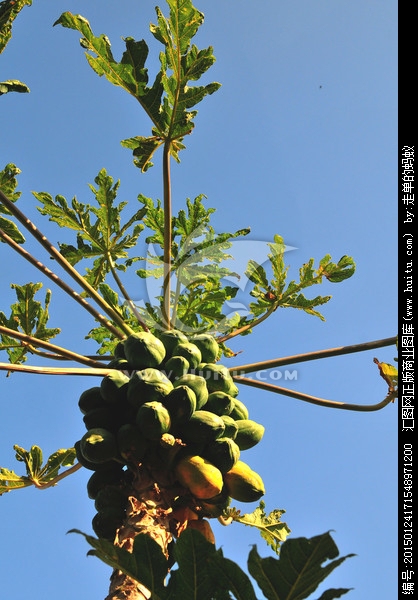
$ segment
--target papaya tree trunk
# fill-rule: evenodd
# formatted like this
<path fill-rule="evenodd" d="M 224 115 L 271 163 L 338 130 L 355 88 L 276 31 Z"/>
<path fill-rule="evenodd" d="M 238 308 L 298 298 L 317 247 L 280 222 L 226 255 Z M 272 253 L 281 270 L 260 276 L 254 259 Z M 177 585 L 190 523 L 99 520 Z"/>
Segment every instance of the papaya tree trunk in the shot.
<path fill-rule="evenodd" d="M 166 557 L 169 558 L 169 544 L 187 527 L 188 517 L 191 513 L 188 509 L 173 510 L 172 505 L 175 498 L 188 493 L 186 489 L 181 486 L 174 480 L 173 475 L 167 468 L 167 464 L 153 461 L 153 468 L 145 467 L 140 464 L 135 470 L 135 476 L 132 486 L 132 493 L 128 499 L 127 515 L 124 524 L 117 530 L 114 544 L 132 553 L 134 538 L 141 533 L 145 533 L 158 543 Z M 115 569 L 110 578 L 109 594 L 104 600 L 149 600 L 151 594 L 148 589 L 119 570 Z"/>

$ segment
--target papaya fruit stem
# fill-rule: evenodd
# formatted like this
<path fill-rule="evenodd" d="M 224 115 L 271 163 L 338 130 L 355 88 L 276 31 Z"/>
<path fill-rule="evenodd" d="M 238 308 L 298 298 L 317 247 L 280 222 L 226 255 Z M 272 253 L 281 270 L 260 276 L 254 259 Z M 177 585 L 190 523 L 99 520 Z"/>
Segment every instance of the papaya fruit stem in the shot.
<path fill-rule="evenodd" d="M 119 339 L 124 339 L 125 335 L 103 316 L 81 296 L 67 284 L 63 281 L 53 272 L 44 265 L 23 248 L 23 247 L 12 240 L 4 231 L 0 229 L 0 238 L 10 246 L 14 250 L 34 266 L 77 302 L 105 327 Z"/>
<path fill-rule="evenodd" d="M 84 290 L 104 311 L 107 315 L 115 321 L 127 336 L 133 333 L 132 329 L 127 325 L 117 311 L 105 301 L 102 297 L 78 272 L 37 228 L 24 213 L 22 213 L 0 189 L 0 199 L 4 205 L 12 214 L 29 232 L 47 251 L 50 255 Z"/>
<path fill-rule="evenodd" d="M 149 329 L 143 320 L 136 307 L 128 294 L 122 282 L 117 273 L 114 262 L 109 252 L 106 257 L 113 277 L 122 294 L 129 305 L 138 322 L 144 331 L 149 332 Z"/>
<path fill-rule="evenodd" d="M 396 336 L 393 337 L 352 345 L 317 351 L 309 353 L 286 357 L 229 368 L 230 373 L 234 378 L 234 374 L 239 375 L 241 374 L 254 372 L 266 369 L 294 364 L 302 362 L 320 359 L 353 353 L 360 352 L 396 344 L 397 340 Z"/>
<path fill-rule="evenodd" d="M 384 400 L 378 403 L 370 405 L 362 405 L 333 401 L 319 398 L 263 382 L 254 380 L 239 376 L 235 376 L 233 379 L 238 383 L 262 389 L 290 397 L 310 403 L 325 407 L 362 412 L 368 412 L 380 410 L 392 401 L 393 401 L 396 396 L 395 392 L 389 393 Z"/>

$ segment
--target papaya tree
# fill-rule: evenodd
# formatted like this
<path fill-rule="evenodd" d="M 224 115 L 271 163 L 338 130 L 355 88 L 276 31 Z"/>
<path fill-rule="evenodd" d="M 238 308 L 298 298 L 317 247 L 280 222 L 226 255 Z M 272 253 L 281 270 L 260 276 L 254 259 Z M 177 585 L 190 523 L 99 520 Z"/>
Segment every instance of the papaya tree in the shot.
<path fill-rule="evenodd" d="M 312 481 L 305 477 L 289 486 L 289 454 L 295 453 L 313 477 L 326 481 L 326 515 L 339 505 L 341 489 L 336 487 L 335 439 L 346 438 L 346 449 L 361 443 L 360 425 L 381 430 L 397 396 L 397 372 L 392 363 L 397 337 L 379 321 L 380 336 L 363 336 L 343 342 L 336 335 L 350 319 L 349 331 L 357 330 L 356 321 L 328 304 L 336 289 L 338 299 L 355 279 L 354 243 L 335 256 L 326 249 L 315 259 L 305 255 L 306 242 L 298 242 L 304 255 L 285 238 L 286 213 L 279 198 L 265 210 L 257 188 L 244 200 L 234 197 L 213 202 L 196 188 L 202 171 L 209 189 L 227 169 L 217 153 L 229 140 L 222 130 L 221 104 L 205 109 L 221 95 L 220 84 L 209 76 L 216 68 L 213 47 L 205 41 L 204 14 L 189 0 L 167 0 L 167 6 L 153 8 L 133 1 L 129 8 L 105 9 L 113 31 L 125 10 L 124 26 L 134 30 L 118 41 L 101 32 L 102 11 L 90 10 L 89 21 L 76 2 L 51 17 L 56 48 L 73 50 L 80 60 L 76 76 L 58 61 L 53 84 L 45 73 L 45 91 L 61 97 L 60 81 L 69 80 L 77 115 L 67 109 L 42 127 L 53 149 L 53 161 L 71 129 L 77 134 L 68 181 L 53 178 L 54 192 L 42 175 L 31 178 L 39 188 L 30 195 L 20 182 L 29 176 L 20 165 L 31 142 L 18 140 L 22 151 L 7 155 L 8 144 L 3 144 L 0 183 L 0 231 L 2 262 L 13 281 L 0 311 L 2 411 L 16 403 L 13 453 L 19 464 L 2 466 L 0 480 L 1 502 L 25 502 L 18 510 L 26 538 L 40 536 L 29 527 L 41 528 L 53 555 L 61 562 L 47 524 L 33 517 L 39 503 L 55 494 L 57 518 L 74 539 L 88 545 L 99 573 L 110 573 L 110 586 L 94 584 L 107 599 L 206 599 L 305 598 L 316 592 L 322 599 L 338 598 L 350 591 L 332 572 L 353 554 L 340 555 L 326 522 L 321 530 L 313 512 Z M 119 113 L 122 142 L 112 150 L 125 158 L 128 188 L 103 163 L 91 174 L 88 194 L 74 195 L 78 161 L 97 165 L 91 149 L 113 143 L 113 112 Z M 0 53 L 22 18 L 45 16 L 30 0 L 0 1 Z M 0 85 L 5 121 L 16 121 L 29 97 L 12 94 L 30 91 L 18 74 L 7 75 Z M 250 552 L 228 548 L 230 532 L 239 529 L 260 534 L 272 557 L 263 558 L 255 545 Z M 294 196 L 294 219 L 311 218 L 309 225 L 328 241 L 321 224 L 328 218 L 319 200 L 311 211 Z M 282 515 L 299 493 L 310 528 L 305 538 Z M 249 87 L 258 74 L 247 43 L 232 54 L 247 70 L 237 72 Z M 245 145 L 234 150 L 259 161 L 258 132 L 242 117 Z M 213 147 L 195 147 L 197 108 L 202 106 L 202 135 L 208 135 Z M 309 377 L 326 389 L 332 378 L 333 398 L 309 390 Z M 258 117 L 266 138 L 275 130 L 275 106 L 266 121 Z M 102 98 L 110 111 L 107 120 L 90 123 Z M 364 391 L 365 356 L 373 381 L 372 396 Z M 49 578 L 38 591 L 45 598 L 57 592 Z M 344 231 L 344 209 L 333 216 L 335 231 Z M 348 304 L 358 304 L 364 291 L 352 287 Z M 322 463 L 312 462 L 312 444 L 322 446 Z M 88 120 L 79 120 L 83 104 L 92 104 Z M 225 205 L 233 207 L 234 221 L 221 217 Z M 268 240 L 259 241 L 272 221 L 276 229 Z M 359 476 L 360 465 L 352 465 L 348 485 Z M 329 364 L 345 360 L 337 376 Z M 234 178 L 249 180 L 238 164 Z M 323 335 L 325 315 L 334 322 Z M 364 457 L 366 468 L 376 468 L 375 452 L 371 463 Z M 330 229 L 330 246 L 341 249 Z M 329 574 L 332 587 L 318 587 Z M 72 484 L 71 507 L 64 503 Z M 151 18 L 147 41 L 143 23 Z M 93 84 L 87 83 L 92 70 L 98 75 Z M 90 140 L 101 131 L 98 147 Z M 74 34 L 83 52 L 74 50 Z M 324 432 L 321 413 L 331 431 Z M 212 21 L 217 12 L 208 5 Z M 380 278 L 388 272 L 379 265 Z M 77 595 L 89 596 L 84 587 Z"/>

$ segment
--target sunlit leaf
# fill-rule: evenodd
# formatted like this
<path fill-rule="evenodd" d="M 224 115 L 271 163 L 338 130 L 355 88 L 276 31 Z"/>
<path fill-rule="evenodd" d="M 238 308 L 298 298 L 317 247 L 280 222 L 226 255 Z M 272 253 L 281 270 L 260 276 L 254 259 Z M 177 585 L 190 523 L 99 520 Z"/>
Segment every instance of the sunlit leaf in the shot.
<path fill-rule="evenodd" d="M 229 514 L 235 521 L 258 529 L 261 535 L 266 541 L 269 546 L 278 554 L 281 543 L 285 541 L 290 532 L 287 524 L 281 521 L 282 514 L 286 511 L 275 509 L 266 516 L 265 509 L 265 503 L 260 500 L 260 505 L 251 513 L 242 515 L 236 509 L 232 509 Z"/>
<path fill-rule="evenodd" d="M 297 538 L 287 540 L 282 546 L 279 558 L 260 558 L 255 545 L 250 553 L 248 560 L 248 570 L 257 583 L 267 600 L 302 600 L 312 594 L 318 586 L 331 572 L 348 558 L 354 556 L 352 554 L 338 558 L 339 551 L 329 533 L 324 534 L 310 538 Z M 330 595 L 331 590 L 328 591 L 328 600 L 339 597 L 343 593 L 348 593 L 348 589 L 335 590 L 339 595 Z"/>

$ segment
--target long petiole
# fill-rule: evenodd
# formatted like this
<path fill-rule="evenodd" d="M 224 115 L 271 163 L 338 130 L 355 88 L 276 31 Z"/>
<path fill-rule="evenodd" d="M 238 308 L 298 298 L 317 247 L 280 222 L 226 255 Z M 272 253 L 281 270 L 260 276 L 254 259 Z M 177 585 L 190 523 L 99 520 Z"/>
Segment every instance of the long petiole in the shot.
<path fill-rule="evenodd" d="M 46 489 L 55 485 L 59 481 L 68 476 L 79 470 L 83 466 L 78 463 L 77 464 L 64 471 L 58 475 L 46 484 L 41 484 L 34 480 L 31 480 L 37 489 Z"/>
<path fill-rule="evenodd" d="M 177 271 L 176 276 L 177 277 L 175 294 L 172 316 L 171 320 L 172 326 L 174 329 L 176 326 L 177 315 L 178 305 L 181 289 L 181 283 L 180 278 L 181 266 L 180 266 Z"/>
<path fill-rule="evenodd" d="M 24 258 L 50 279 L 84 308 L 96 319 L 118 338 L 120 339 L 124 339 L 125 335 L 111 323 L 93 307 L 81 296 L 67 284 L 63 281 L 54 273 L 34 257 L 22 247 L 11 239 L 7 234 L 0 229 L 0 238 Z"/>
<path fill-rule="evenodd" d="M 232 375 L 237 374 L 251 373 L 252 372 L 309 361 L 370 350 L 396 344 L 397 336 L 388 338 L 352 345 L 324 350 L 276 359 L 229 368 Z"/>
<path fill-rule="evenodd" d="M 78 272 L 62 255 L 36 227 L 7 197 L 0 189 L 0 199 L 8 209 L 15 217 L 47 251 L 50 255 L 87 293 L 102 309 L 105 313 L 117 323 L 125 334 L 129 335 L 133 332 L 130 327 L 126 324 L 121 316 L 98 293 Z"/>
<path fill-rule="evenodd" d="M 0 334 L 17 339 L 30 345 L 38 346 L 45 349 L 68 358 L 68 359 L 93 367 L 101 367 L 100 363 L 77 353 L 75 353 L 50 343 L 31 336 L 3 326 L 0 326 Z"/>
<path fill-rule="evenodd" d="M 218 343 L 221 343 L 226 341 L 258 325 L 268 318 L 278 307 L 277 305 L 272 305 L 266 313 L 254 321 L 236 330 L 229 334 L 216 338 Z"/>
<path fill-rule="evenodd" d="M 17 372 L 33 374 L 52 375 L 89 376 L 94 376 L 103 377 L 115 371 L 114 369 L 104 368 L 86 368 L 82 369 L 80 368 L 44 367 L 23 365 L 8 363 L 0 363 L 0 371 L 7 371 L 9 376 L 10 373 Z"/>
<path fill-rule="evenodd" d="M 128 294 L 117 273 L 114 262 L 109 252 L 106 257 L 113 277 L 117 285 L 136 318 L 138 322 L 145 332 L 149 332 L 149 329 L 142 319 L 142 318 L 133 302 Z"/>
<path fill-rule="evenodd" d="M 170 165 L 170 142 L 167 140 L 164 146 L 163 161 L 163 187 L 164 209 L 164 265 L 163 288 L 163 324 L 167 330 L 171 330 L 170 307 L 171 285 L 170 279 L 171 275 L 171 246 L 172 242 L 171 225 L 171 188 Z"/>
<path fill-rule="evenodd" d="M 355 411 L 364 412 L 368 412 L 380 410 L 386 406 L 392 401 L 394 401 L 396 394 L 395 392 L 389 393 L 384 400 L 376 404 L 368 405 L 362 405 L 332 401 L 296 392 L 277 386 L 259 381 L 237 376 L 232 379 L 238 383 L 280 394 L 306 402 L 324 407 Z"/>

